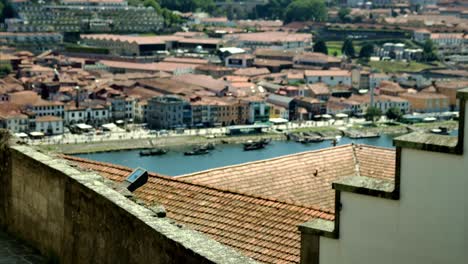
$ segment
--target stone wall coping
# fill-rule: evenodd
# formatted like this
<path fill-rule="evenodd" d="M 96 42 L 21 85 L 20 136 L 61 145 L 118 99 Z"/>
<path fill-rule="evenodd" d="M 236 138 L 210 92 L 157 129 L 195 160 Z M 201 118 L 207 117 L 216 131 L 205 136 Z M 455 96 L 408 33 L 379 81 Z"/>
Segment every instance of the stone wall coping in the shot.
<path fill-rule="evenodd" d="M 85 186 L 135 217 L 150 227 L 156 232 L 164 236 L 197 255 L 201 256 L 214 263 L 228 264 L 249 263 L 257 263 L 256 261 L 243 255 L 237 251 L 220 243 L 197 231 L 185 227 L 168 218 L 159 218 L 154 212 L 149 209 L 137 204 L 126 198 L 118 192 L 107 186 L 104 179 L 98 174 L 80 171 L 66 164 L 64 160 L 46 155 L 26 146 L 12 146 L 11 149 L 19 152 L 60 172 L 81 184 Z"/>
<path fill-rule="evenodd" d="M 350 176 L 338 180 L 332 183 L 332 188 L 338 191 L 348 192 L 379 197 L 391 199 L 398 199 L 394 192 L 395 190 L 395 185 L 394 181 L 374 178 L 362 176 Z"/>
<path fill-rule="evenodd" d="M 393 144 L 398 147 L 416 149 L 436 152 L 449 153 L 457 154 L 457 149 L 458 137 L 452 136 L 441 135 L 431 134 L 419 132 L 414 132 L 409 134 L 398 137 L 394 139 Z"/>
<path fill-rule="evenodd" d="M 335 222 L 333 221 L 326 220 L 317 218 L 310 221 L 304 223 L 298 226 L 300 232 L 305 234 L 309 234 L 327 237 L 332 238 L 337 238 L 337 234 L 335 231 Z"/>

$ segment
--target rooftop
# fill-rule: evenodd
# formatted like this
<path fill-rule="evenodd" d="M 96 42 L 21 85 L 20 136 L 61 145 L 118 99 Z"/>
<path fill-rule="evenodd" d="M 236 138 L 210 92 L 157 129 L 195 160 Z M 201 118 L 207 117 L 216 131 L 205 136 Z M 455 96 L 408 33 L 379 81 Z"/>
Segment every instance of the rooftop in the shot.
<path fill-rule="evenodd" d="M 334 208 L 334 193 L 330 186 L 332 182 L 342 177 L 357 175 L 380 178 L 393 179 L 394 173 L 395 152 L 391 149 L 362 145 L 345 145 L 338 147 L 305 152 L 276 158 L 209 170 L 177 177 L 194 182 L 242 192 L 249 193 L 296 203 L 314 205 L 324 208 Z"/>
<path fill-rule="evenodd" d="M 311 206 L 306 206 L 229 190 L 224 188 L 195 183 L 181 178 L 167 177 L 151 173 L 148 182 L 134 192 L 135 196 L 144 201 L 147 205 L 160 204 L 165 207 L 168 217 L 210 236 L 220 242 L 236 249 L 258 261 L 266 263 L 300 263 L 300 235 L 297 225 L 312 219 L 334 220 L 334 216 L 330 211 Z M 65 156 L 64 158 L 81 168 L 92 170 L 107 178 L 117 182 L 122 182 L 133 169 L 111 164 L 98 162 L 75 157 Z"/>

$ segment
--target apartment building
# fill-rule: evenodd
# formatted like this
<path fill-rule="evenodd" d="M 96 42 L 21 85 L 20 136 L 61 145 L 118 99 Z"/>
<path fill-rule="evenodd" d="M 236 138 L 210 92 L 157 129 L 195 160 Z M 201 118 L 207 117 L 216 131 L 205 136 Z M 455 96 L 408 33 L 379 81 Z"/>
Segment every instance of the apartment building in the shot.
<path fill-rule="evenodd" d="M 147 117 L 148 127 L 154 129 L 171 129 L 179 127 L 184 127 L 188 124 L 190 124 L 192 119 L 192 115 L 189 102 L 187 102 L 184 98 L 174 95 L 162 95 L 164 96 L 153 97 L 148 101 L 147 112 Z"/>
<path fill-rule="evenodd" d="M 40 116 L 35 118 L 35 125 L 36 123 L 35 130 L 37 132 L 41 132 L 45 134 L 46 135 L 56 135 L 63 134 L 64 131 L 63 126 L 63 120 L 61 117 L 53 116 L 49 116 Z"/>
<path fill-rule="evenodd" d="M 425 112 L 423 113 L 432 112 L 443 112 L 449 110 L 449 102 L 448 97 L 442 94 L 432 93 L 418 92 L 420 93 L 405 93 L 400 95 L 400 97 L 409 101 L 411 105 L 411 111 L 416 112 Z"/>

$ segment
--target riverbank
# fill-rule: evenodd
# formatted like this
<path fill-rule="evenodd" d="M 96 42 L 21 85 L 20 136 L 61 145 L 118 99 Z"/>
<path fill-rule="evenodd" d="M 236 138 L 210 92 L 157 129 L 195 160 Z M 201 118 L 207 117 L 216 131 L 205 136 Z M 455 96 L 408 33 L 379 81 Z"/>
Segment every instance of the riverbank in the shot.
<path fill-rule="evenodd" d="M 261 138 L 270 138 L 273 140 L 286 140 L 285 134 L 280 132 L 275 133 L 266 133 L 254 135 L 234 136 L 222 136 L 213 138 L 209 138 L 200 136 L 190 136 L 156 137 L 149 139 L 140 139 L 107 141 L 102 141 L 73 144 L 47 145 L 43 145 L 37 146 L 44 151 L 68 154 L 80 154 L 101 152 L 120 151 L 139 149 L 144 149 L 157 147 L 172 148 L 178 148 L 189 147 L 207 143 L 224 144 L 236 144 Z M 403 124 L 391 125 L 380 125 L 376 127 L 353 126 L 346 129 L 365 132 L 377 132 L 383 134 L 402 134 L 410 132 L 413 130 L 429 130 L 441 126 L 449 128 L 450 130 L 457 129 L 457 121 L 443 121 L 445 122 L 424 123 L 408 126 Z M 342 135 L 342 128 L 333 126 L 319 127 L 300 128 L 288 132 L 294 133 L 303 132 L 318 133 L 325 137 L 332 137 Z"/>

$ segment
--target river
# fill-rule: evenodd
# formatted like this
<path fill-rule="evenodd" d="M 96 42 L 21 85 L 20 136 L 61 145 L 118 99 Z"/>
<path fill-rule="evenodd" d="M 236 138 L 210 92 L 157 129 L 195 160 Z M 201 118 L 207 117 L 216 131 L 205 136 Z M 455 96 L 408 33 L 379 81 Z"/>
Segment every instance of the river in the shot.
<path fill-rule="evenodd" d="M 233 144 L 217 145 L 215 150 L 206 155 L 192 156 L 184 156 L 182 153 L 190 148 L 183 148 L 171 149 L 166 155 L 160 156 L 151 156 L 139 157 L 139 150 L 94 153 L 88 154 L 80 154 L 76 156 L 99 161 L 113 163 L 134 168 L 139 167 L 165 175 L 174 176 L 205 170 L 213 168 L 272 158 L 285 155 L 324 148 L 331 146 L 331 141 L 326 141 L 319 143 L 302 144 L 291 141 L 272 141 L 265 149 L 250 151 L 244 151 L 241 144 Z M 392 140 L 394 136 L 390 135 L 383 135 L 379 138 L 357 139 L 342 138 L 338 145 L 348 144 L 352 142 L 377 146 L 392 148 Z"/>

